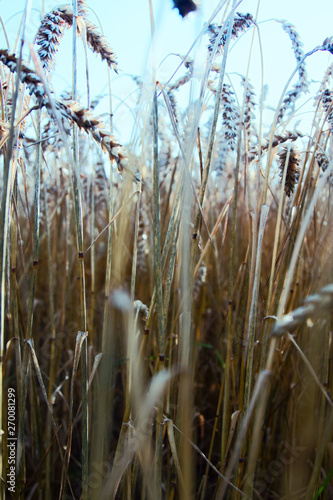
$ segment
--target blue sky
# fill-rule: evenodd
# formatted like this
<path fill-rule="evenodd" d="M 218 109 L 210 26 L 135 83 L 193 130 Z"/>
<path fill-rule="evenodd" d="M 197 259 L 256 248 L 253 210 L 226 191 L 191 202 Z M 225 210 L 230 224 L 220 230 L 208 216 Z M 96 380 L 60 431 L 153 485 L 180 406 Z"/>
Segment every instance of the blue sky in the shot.
<path fill-rule="evenodd" d="M 112 80 L 115 114 L 118 120 L 119 133 L 122 134 L 131 120 L 129 109 L 133 107 L 136 101 L 136 87 L 129 75 L 141 75 L 145 73 L 146 64 L 151 38 L 149 4 L 149 0 L 87 0 L 87 6 L 94 8 L 89 13 L 90 19 L 96 24 L 101 24 L 104 33 L 118 57 L 120 72 L 119 76 L 113 75 Z M 261 0 L 258 18 L 262 40 L 264 60 L 264 80 L 268 87 L 269 103 L 274 107 L 289 76 L 296 65 L 289 38 L 279 24 L 272 19 L 285 19 L 294 24 L 304 44 L 305 52 L 322 43 L 325 38 L 333 34 L 332 24 L 333 12 L 332 2 L 328 0 L 319 0 L 315 3 L 308 0 Z M 161 81 L 167 81 L 179 62 L 176 53 L 184 55 L 218 3 L 216 0 L 202 0 L 200 9 L 183 20 L 172 6 L 172 0 L 152 0 L 156 27 L 156 39 L 155 62 L 158 69 L 157 78 Z M 51 83 L 58 93 L 71 85 L 71 32 L 68 32 L 62 41 L 60 50 Z M 13 49 L 25 0 L 0 0 L 0 14 L 5 25 L 10 43 Z M 235 84 L 238 77 L 233 76 L 235 71 L 245 73 L 247 64 L 252 32 L 246 34 L 234 47 L 228 58 L 228 71 Z M 93 97 L 107 90 L 107 74 L 105 66 L 98 58 L 93 55 L 89 58 L 91 93 Z M 310 79 L 320 81 L 326 68 L 332 61 L 332 56 L 323 52 L 315 55 L 308 59 L 308 73 Z M 31 14 L 27 32 L 27 42 L 32 41 L 39 23 L 43 1 L 31 0 Z M 254 49 L 250 73 L 251 81 L 257 86 L 260 80 L 259 49 L 256 41 Z M 255 14 L 258 2 L 253 0 L 243 0 L 237 10 L 243 13 L 249 12 Z M 82 84 L 81 91 L 84 95 L 85 83 L 83 57 L 83 48 L 79 47 L 79 73 Z M 47 0 L 43 4 L 46 13 L 59 4 Z M 5 40 L 0 28 L 0 46 L 5 47 Z M 255 88 L 258 95 L 261 89 Z M 221 20 L 218 14 L 216 21 Z"/>

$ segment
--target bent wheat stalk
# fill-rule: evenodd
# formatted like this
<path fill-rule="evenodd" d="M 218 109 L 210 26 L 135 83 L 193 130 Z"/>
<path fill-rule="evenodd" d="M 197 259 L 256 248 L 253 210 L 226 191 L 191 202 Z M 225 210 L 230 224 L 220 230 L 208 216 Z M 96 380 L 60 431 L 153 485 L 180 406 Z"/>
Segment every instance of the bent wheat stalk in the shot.
<path fill-rule="evenodd" d="M 116 161 L 118 169 L 121 172 L 128 167 L 128 162 L 127 157 L 121 145 L 118 141 L 109 131 L 104 128 L 105 124 L 97 117 L 93 115 L 85 108 L 78 103 L 74 101 L 68 104 L 56 99 L 52 99 L 55 110 L 60 113 L 62 119 L 74 123 L 81 129 L 92 136 L 95 142 L 99 145 L 103 152 L 107 153 L 112 161 Z M 28 67 L 26 64 L 22 63 L 22 67 L 20 75 L 21 82 L 25 84 L 28 89 L 30 94 L 35 96 L 37 102 L 36 109 L 44 107 L 53 115 L 52 107 L 48 96 L 44 90 L 43 84 L 36 71 Z M 18 66 L 18 60 L 15 54 L 10 53 L 7 49 L 0 49 L 0 62 L 7 66 L 12 73 L 16 73 Z"/>

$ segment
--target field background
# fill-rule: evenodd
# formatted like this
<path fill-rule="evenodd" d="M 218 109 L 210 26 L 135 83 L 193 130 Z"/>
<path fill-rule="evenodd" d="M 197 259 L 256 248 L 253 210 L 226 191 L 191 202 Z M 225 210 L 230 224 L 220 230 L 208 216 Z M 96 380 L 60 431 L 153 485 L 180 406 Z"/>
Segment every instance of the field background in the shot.
<path fill-rule="evenodd" d="M 1 104 L 0 151 L 2 164 L 0 248 L 1 282 L 1 474 L 3 498 L 161 499 L 252 498 L 320 499 L 333 497 L 332 308 L 332 220 L 333 40 L 330 35 L 328 2 L 301 18 L 303 45 L 293 9 L 263 4 L 262 11 L 255 2 L 207 2 L 183 19 L 170 2 L 87 3 L 80 1 L 58 7 L 49 2 L 6 6 L 1 32 L 0 63 Z M 8 475 L 11 412 L 7 395 L 15 390 L 15 492 L 10 492 Z"/>

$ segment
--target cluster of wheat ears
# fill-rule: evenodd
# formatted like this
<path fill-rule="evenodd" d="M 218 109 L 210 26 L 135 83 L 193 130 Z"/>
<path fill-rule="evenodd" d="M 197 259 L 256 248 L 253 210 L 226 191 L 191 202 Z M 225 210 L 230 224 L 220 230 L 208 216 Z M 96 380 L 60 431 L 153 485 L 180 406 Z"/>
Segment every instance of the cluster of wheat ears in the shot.
<path fill-rule="evenodd" d="M 76 0 L 42 16 L 41 23 L 27 58 L 24 38 L 28 1 L 15 51 L 0 48 L 0 158 L 2 163 L 0 248 L 1 292 L 0 315 L 1 498 L 56 499 L 190 499 L 257 498 L 316 499 L 333 497 L 333 353 L 331 324 L 333 299 L 332 236 L 333 65 L 329 66 L 314 97 L 311 131 L 289 130 L 299 99 L 311 89 L 305 63 L 319 51 L 333 52 L 333 37 L 305 55 L 296 28 L 286 21 L 278 21 L 290 39 L 296 66 L 284 89 L 269 126 L 263 123 L 264 93 L 251 85 L 248 74 L 240 75 L 241 93 L 234 89 L 226 71 L 230 48 L 243 35 L 250 45 L 261 30 L 253 14 L 241 14 L 228 2 L 222 1 L 169 82 L 136 79 L 135 138 L 124 148 L 113 134 L 112 84 L 106 121 L 96 114 L 89 84 L 85 105 L 81 104 L 77 84 L 77 43 L 99 55 L 111 78 L 118 78 L 117 58 L 98 27 L 90 21 L 90 10 L 83 0 Z M 50 88 L 62 35 L 69 30 L 73 33 L 73 81 L 71 94 L 58 97 Z M 9 488 L 8 389 L 15 392 L 15 487 Z M 199 69 L 194 50 L 198 44 L 205 45 L 206 61 Z M 179 91 L 188 88 L 188 103 L 178 104 Z"/>

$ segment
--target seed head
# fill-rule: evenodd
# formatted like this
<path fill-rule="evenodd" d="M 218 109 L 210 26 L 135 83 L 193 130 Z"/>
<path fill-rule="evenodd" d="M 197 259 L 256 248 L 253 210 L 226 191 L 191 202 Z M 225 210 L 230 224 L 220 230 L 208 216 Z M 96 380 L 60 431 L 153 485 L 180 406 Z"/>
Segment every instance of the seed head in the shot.
<path fill-rule="evenodd" d="M 294 190 L 297 183 L 299 179 L 300 172 L 299 171 L 299 152 L 291 146 L 290 150 L 289 161 L 288 161 L 286 177 L 285 185 L 284 189 L 287 196 L 290 197 Z M 280 177 L 283 178 L 283 174 L 288 153 L 288 147 L 283 147 L 282 151 L 278 154 L 279 158 Z"/>
<path fill-rule="evenodd" d="M 236 12 L 234 19 L 231 37 L 231 39 L 235 39 L 243 32 L 244 32 L 254 24 L 254 20 L 252 15 L 248 13 L 244 14 Z M 208 47 L 209 53 L 213 50 L 216 40 L 222 27 L 216 24 L 211 24 L 208 26 L 208 30 L 212 35 L 209 41 L 210 42 Z M 227 36 L 228 28 L 226 28 L 222 35 L 218 45 L 219 49 L 223 49 L 226 42 Z"/>
<path fill-rule="evenodd" d="M 324 153 L 319 153 L 319 152 L 315 154 L 315 157 L 317 161 L 318 165 L 324 173 L 326 171 L 329 164 L 329 161 L 327 157 Z"/>
<path fill-rule="evenodd" d="M 333 37 L 327 37 L 324 41 L 321 50 L 326 50 L 333 54 Z"/>

